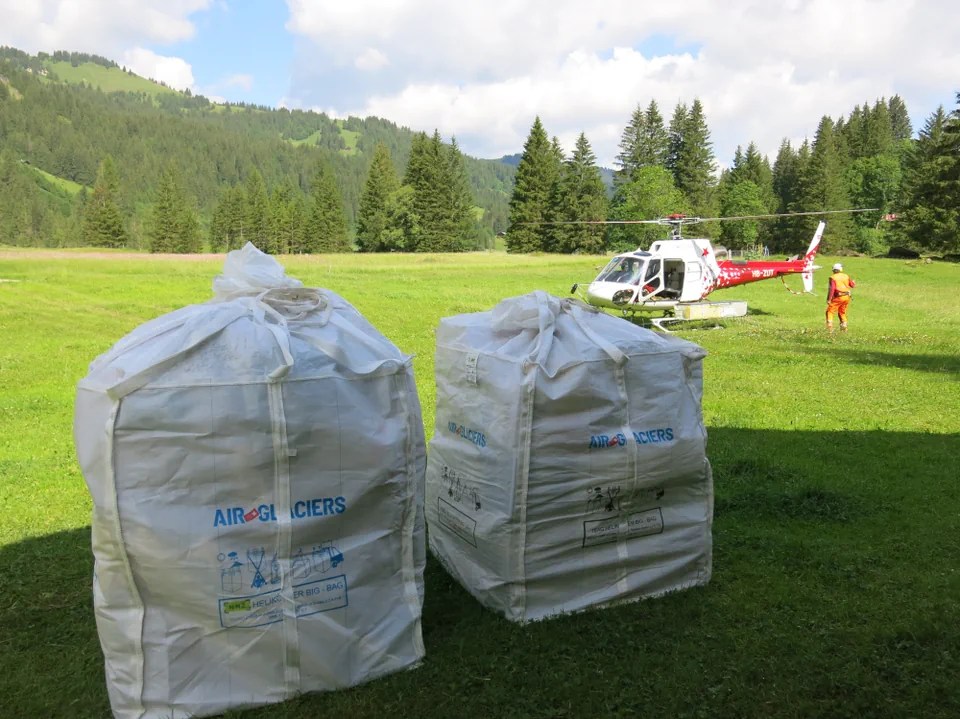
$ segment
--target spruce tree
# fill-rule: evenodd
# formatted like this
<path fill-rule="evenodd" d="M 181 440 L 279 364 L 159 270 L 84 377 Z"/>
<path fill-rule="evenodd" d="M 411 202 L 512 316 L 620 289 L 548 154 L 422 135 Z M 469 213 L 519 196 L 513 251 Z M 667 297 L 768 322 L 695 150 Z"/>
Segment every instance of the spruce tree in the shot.
<path fill-rule="evenodd" d="M 709 216 L 713 214 L 712 209 L 713 195 L 716 184 L 715 173 L 716 168 L 709 131 L 707 127 L 701 102 L 697 98 L 685 118 L 681 135 L 681 141 L 678 147 L 674 171 L 677 187 L 684 193 L 695 213 Z"/>
<path fill-rule="evenodd" d="M 295 251 L 298 247 L 303 225 L 301 193 L 288 181 L 283 181 L 275 188 L 270 200 L 269 245 L 269 252 L 273 254 L 285 254 Z"/>
<path fill-rule="evenodd" d="M 666 129 L 657 104 L 654 100 L 651 100 L 644 114 L 644 120 L 636 155 L 636 161 L 640 167 L 651 166 L 666 166 L 670 145 L 670 137 Z"/>
<path fill-rule="evenodd" d="M 834 132 L 834 122 L 825 115 L 820 122 L 815 136 L 808 166 L 802 176 L 798 211 L 821 211 L 847 209 L 851 207 L 846 179 L 847 159 L 843 153 L 843 147 Z M 852 247 L 856 240 L 853 222 L 848 214 L 836 214 L 830 216 L 823 241 L 825 250 L 834 252 L 838 250 Z M 809 229 L 810 237 L 817 222 L 813 219 L 807 218 L 800 224 Z"/>
<path fill-rule="evenodd" d="M 349 252 L 351 248 L 342 197 L 331 169 L 327 163 L 321 162 L 317 167 L 312 186 L 309 214 L 305 227 L 304 248 L 306 252 L 318 253 Z"/>
<path fill-rule="evenodd" d="M 893 145 L 893 130 L 890 116 L 886 102 L 882 100 L 878 100 L 873 107 L 865 116 L 862 150 L 862 156 L 869 157 L 890 152 Z"/>
<path fill-rule="evenodd" d="M 630 121 L 623 131 L 619 145 L 619 152 L 614 160 L 617 167 L 614 173 L 614 187 L 630 182 L 634 171 L 641 166 L 638 156 L 640 146 L 644 132 L 645 116 L 642 107 L 638 104 L 631 116 Z"/>
<path fill-rule="evenodd" d="M 465 169 L 463 156 L 454 136 L 446 149 L 445 154 L 444 172 L 441 178 L 443 193 L 446 201 L 444 225 L 447 233 L 445 251 L 461 251 L 465 249 L 477 249 L 479 237 L 473 213 L 474 204 Z"/>
<path fill-rule="evenodd" d="M 402 184 L 410 188 L 409 199 L 409 210 L 415 218 L 405 223 L 412 229 L 412 233 L 407 239 L 407 251 L 431 251 L 437 241 L 437 229 L 434 223 L 439 213 L 438 209 L 439 201 L 435 193 L 441 173 L 441 160 L 438 147 L 435 147 L 426 134 L 421 132 L 414 136 Z"/>
<path fill-rule="evenodd" d="M 149 242 L 149 250 L 154 253 L 166 253 L 173 252 L 177 237 L 179 223 L 178 219 L 182 208 L 173 165 L 168 165 L 161 173 L 158 181 L 150 229 Z"/>
<path fill-rule="evenodd" d="M 387 208 L 390 196 L 399 188 L 399 183 L 389 150 L 385 144 L 379 143 L 375 149 L 358 209 L 356 242 L 359 250 L 364 252 L 383 251 L 387 249 L 384 234 L 388 228 Z"/>
<path fill-rule="evenodd" d="M 688 117 L 688 107 L 682 103 L 678 103 L 674 110 L 668 129 L 668 141 L 665 168 L 672 174 L 675 186 L 680 187 L 679 167 Z"/>
<path fill-rule="evenodd" d="M 200 225 L 193 202 L 186 195 L 182 187 L 179 171 L 171 161 L 161 173 L 158 183 L 149 236 L 149 248 L 151 252 L 195 253 L 201 251 Z"/>
<path fill-rule="evenodd" d="M 124 247 L 129 239 L 117 199 L 119 194 L 119 179 L 111 156 L 107 155 L 100 164 L 92 194 L 86 205 L 82 226 L 82 238 L 85 245 L 100 247 Z"/>
<path fill-rule="evenodd" d="M 244 212 L 244 242 L 250 242 L 262 251 L 267 252 L 271 246 L 269 235 L 270 211 L 270 204 L 267 189 L 263 178 L 259 170 L 255 169 L 247 176 L 244 186 L 245 193 Z"/>
<path fill-rule="evenodd" d="M 506 237 L 507 251 L 512 252 L 533 252 L 545 249 L 549 227 L 541 223 L 549 221 L 553 188 L 559 177 L 560 163 L 556 150 L 549 141 L 539 117 L 536 117 L 524 146 L 523 152 L 517 170 L 513 192 L 510 199 L 509 226 Z"/>
<path fill-rule="evenodd" d="M 227 188 L 221 192 L 220 198 L 214 210 L 210 225 L 210 242 L 212 250 L 224 252 L 240 248 L 247 242 L 244 236 L 245 212 L 245 192 L 243 186 L 235 185 Z"/>
<path fill-rule="evenodd" d="M 912 127 L 908 112 L 905 103 L 899 95 L 894 95 L 890 100 L 888 104 L 888 109 L 891 125 L 891 131 L 894 142 L 900 142 L 911 139 L 913 132 Z"/>
<path fill-rule="evenodd" d="M 942 106 L 927 120 L 908 163 L 905 193 L 906 200 L 904 212 L 897 222 L 897 233 L 913 246 L 937 252 L 960 253 L 960 92 L 957 96 L 958 108 L 946 117 Z"/>
<path fill-rule="evenodd" d="M 601 254 L 605 247 L 605 226 L 601 224 L 580 224 L 587 222 L 602 222 L 607 219 L 608 206 L 606 191 L 594 154 L 585 134 L 581 133 L 578 138 L 571 158 L 562 165 L 551 215 L 555 220 L 565 224 L 554 225 L 553 241 L 547 249 L 556 252 L 581 252 L 591 254 Z"/>
<path fill-rule="evenodd" d="M 798 151 L 793 150 L 788 140 L 783 139 L 773 169 L 773 188 L 778 201 L 777 213 L 789 213 L 802 211 L 802 188 L 810 153 L 808 144 L 805 140 Z M 808 225 L 803 218 L 789 217 L 781 217 L 774 223 L 772 235 L 768 243 L 775 252 L 796 252 L 803 242 Z"/>

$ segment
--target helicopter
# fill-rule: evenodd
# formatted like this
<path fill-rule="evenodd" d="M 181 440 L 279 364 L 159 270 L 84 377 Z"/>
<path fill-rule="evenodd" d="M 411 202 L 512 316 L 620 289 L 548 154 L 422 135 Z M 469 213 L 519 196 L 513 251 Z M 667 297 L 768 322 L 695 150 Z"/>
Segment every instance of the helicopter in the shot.
<path fill-rule="evenodd" d="M 664 323 L 744 316 L 747 312 L 746 301 L 706 301 L 713 291 L 752 282 L 780 277 L 783 283 L 787 274 L 801 274 L 805 294 L 813 292 L 813 271 L 819 267 L 814 262 L 826 224 L 820 221 L 805 253 L 786 260 L 738 261 L 718 258 L 710 240 L 681 237 L 682 226 L 709 221 L 759 219 L 777 217 L 870 211 L 858 209 L 724 218 L 704 218 L 675 214 L 654 220 L 606 221 L 602 224 L 660 224 L 672 227 L 670 239 L 655 241 L 648 250 L 640 249 L 615 255 L 583 291 L 582 283 L 573 284 L 571 292 L 593 306 L 619 310 L 624 314 L 661 313 L 661 317 L 651 317 L 650 322 L 659 329 L 665 330 Z"/>

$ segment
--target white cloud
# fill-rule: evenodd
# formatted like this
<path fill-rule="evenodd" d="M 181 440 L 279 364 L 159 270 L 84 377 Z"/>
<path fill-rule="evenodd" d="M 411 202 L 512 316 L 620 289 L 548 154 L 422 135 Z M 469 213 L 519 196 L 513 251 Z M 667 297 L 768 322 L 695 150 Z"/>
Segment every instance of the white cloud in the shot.
<path fill-rule="evenodd" d="M 307 0 L 288 0 L 288 30 L 306 40 L 311 53 L 333 63 L 346 87 L 356 58 L 375 50 L 388 58 L 396 82 L 361 100 L 338 101 L 325 83 L 322 96 L 306 77 L 287 93 L 294 103 L 334 105 L 341 115 L 377 115 L 413 128 L 457 136 L 466 153 L 489 157 L 519 151 L 537 113 L 550 134 L 558 136 L 569 151 L 579 131 L 585 132 L 602 164 L 612 164 L 621 132 L 634 108 L 655 99 L 667 123 L 677 102 L 702 101 L 719 163 L 729 164 L 736 146 L 754 141 L 772 160 L 784 136 L 796 143 L 813 133 L 822 115 L 845 116 L 857 105 L 899 93 L 918 122 L 941 103 L 951 106 L 960 72 L 960 16 L 945 2 L 934 0 L 787 0 L 782 2 L 682 0 L 657 5 L 626 0 L 507 0 L 482 5 L 434 0 L 353 0 L 349 3 L 318 3 Z"/>
<path fill-rule="evenodd" d="M 163 83 L 175 89 L 196 91 L 191 65 L 180 58 L 162 56 L 143 48 L 135 48 L 124 53 L 122 64 L 137 74 Z"/>
<path fill-rule="evenodd" d="M 190 39 L 196 31 L 189 15 L 210 6 L 211 0 L 6 0 L 0 0 L 0 44 L 10 45 L 30 52 L 63 50 L 80 51 L 114 57 L 131 47 L 154 42 L 165 44 Z"/>
<path fill-rule="evenodd" d="M 380 69 L 389 65 L 389 60 L 385 54 L 374 48 L 367 48 L 355 59 L 354 64 L 357 69 L 365 71 L 372 71 Z"/>

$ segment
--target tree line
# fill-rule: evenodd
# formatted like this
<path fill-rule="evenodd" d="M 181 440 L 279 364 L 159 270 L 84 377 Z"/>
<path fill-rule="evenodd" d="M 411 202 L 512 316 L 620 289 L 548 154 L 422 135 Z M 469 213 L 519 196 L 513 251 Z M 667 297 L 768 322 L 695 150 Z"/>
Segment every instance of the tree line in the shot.
<path fill-rule="evenodd" d="M 509 208 L 508 251 L 579 252 L 624 251 L 662 239 L 663 228 L 629 221 L 654 220 L 675 213 L 704 217 L 733 217 L 872 208 L 875 212 L 830 215 L 823 247 L 832 252 L 882 253 L 897 245 L 950 254 L 960 251 L 957 222 L 960 217 L 960 93 L 957 108 L 949 116 L 939 107 L 914 140 L 907 107 L 899 95 L 855 107 L 846 118 L 822 117 L 812 140 L 795 147 L 785 138 L 772 165 L 753 142 L 738 147 L 729 167 L 718 173 L 702 102 L 678 103 L 666 124 L 655 101 L 635 109 L 621 136 L 611 197 L 600 192 L 600 173 L 587 138 L 581 134 L 571 155 L 566 158 L 556 138 L 551 141 L 539 117 L 534 120 L 521 156 Z M 734 248 L 765 246 L 776 252 L 796 252 L 806 247 L 817 219 L 787 216 L 766 221 L 750 220 L 704 223 L 704 234 Z"/>
<path fill-rule="evenodd" d="M 334 120 L 322 113 L 243 105 L 215 105 L 205 98 L 174 92 L 104 92 L 87 86 L 62 83 L 44 62 L 52 56 L 32 56 L 12 48 L 0 48 L 0 213 L 0 243 L 63 246 L 85 244 L 91 235 L 84 232 L 85 216 L 106 156 L 110 156 L 118 181 L 113 198 L 124 223 L 123 246 L 142 250 L 157 245 L 152 234 L 155 204 L 168 193 L 160 183 L 172 171 L 179 182 L 182 200 L 200 225 L 201 247 L 213 249 L 213 216 L 228 189 L 247 188 L 255 172 L 260 175 L 272 198 L 274 191 L 309 210 L 318 166 L 323 165 L 330 171 L 345 217 L 351 245 L 356 241 L 360 200 L 375 151 L 382 144 L 401 170 L 407 164 L 417 133 L 377 117 Z M 493 160 L 480 160 L 459 155 L 471 199 L 471 225 L 457 243 L 468 248 L 490 246 L 496 233 L 504 228 L 513 168 Z M 110 61 L 94 56 L 59 53 L 54 58 L 73 63 L 94 62 L 111 72 L 125 72 Z"/>
<path fill-rule="evenodd" d="M 464 157 L 455 142 L 400 128 L 381 118 L 334 120 L 321 113 L 269 109 L 250 105 L 215 105 L 205 98 L 178 93 L 107 93 L 38 76 L 46 57 L 0 47 L 0 243 L 129 247 L 174 253 L 231 249 L 249 240 L 272 252 L 391 251 L 457 251 L 492 247 L 495 232 L 506 230 L 506 248 L 513 252 L 602 252 L 642 246 L 662 236 L 662 227 L 628 223 L 678 212 L 706 217 L 781 214 L 862 207 L 879 208 L 874 214 L 831 215 L 824 247 L 831 251 L 881 252 L 895 243 L 942 252 L 957 252 L 959 108 L 948 114 L 939 107 L 914 139 L 906 106 L 898 96 L 855 107 L 845 118 L 822 117 L 813 136 L 796 147 L 784 139 L 772 165 L 753 142 L 738 147 L 729 167 L 718 173 L 703 104 L 678 103 L 667 123 L 655 101 L 636 107 L 622 133 L 611 187 L 606 185 L 589 141 L 581 132 L 569 157 L 536 117 L 516 165 Z M 703 233 L 732 247 L 764 245 L 777 252 L 794 252 L 806 246 L 815 219 L 785 217 L 770 221 L 747 220 L 704 224 Z M 112 72 L 124 72 L 107 58 L 59 52 L 52 57 L 75 64 L 94 62 Z"/>

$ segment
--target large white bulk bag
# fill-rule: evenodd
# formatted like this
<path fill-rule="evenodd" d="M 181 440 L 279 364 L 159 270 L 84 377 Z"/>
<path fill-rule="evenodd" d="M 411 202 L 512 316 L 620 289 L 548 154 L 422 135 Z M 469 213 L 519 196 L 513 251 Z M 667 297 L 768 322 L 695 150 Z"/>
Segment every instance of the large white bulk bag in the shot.
<path fill-rule="evenodd" d="M 708 582 L 711 574 L 712 481 L 701 409 L 703 350 L 693 343 L 643 329 L 578 302 L 538 292 L 503 301 L 491 311 L 444 318 L 438 327 L 436 358 L 437 398 L 436 429 L 428 450 L 426 509 L 430 549 L 454 577 L 483 604 L 519 622 L 616 602 L 652 596 Z"/>
<path fill-rule="evenodd" d="M 94 362 L 78 388 L 75 419 L 76 450 L 93 500 L 94 606 L 112 709 L 116 717 L 190 717 L 279 701 L 301 693 L 345 687 L 417 664 L 424 654 L 420 624 L 425 556 L 422 498 L 425 457 L 422 422 L 410 360 L 333 291 L 303 288 L 269 257 L 250 246 L 229 255 L 211 302 L 184 308 L 140 326 Z"/>

